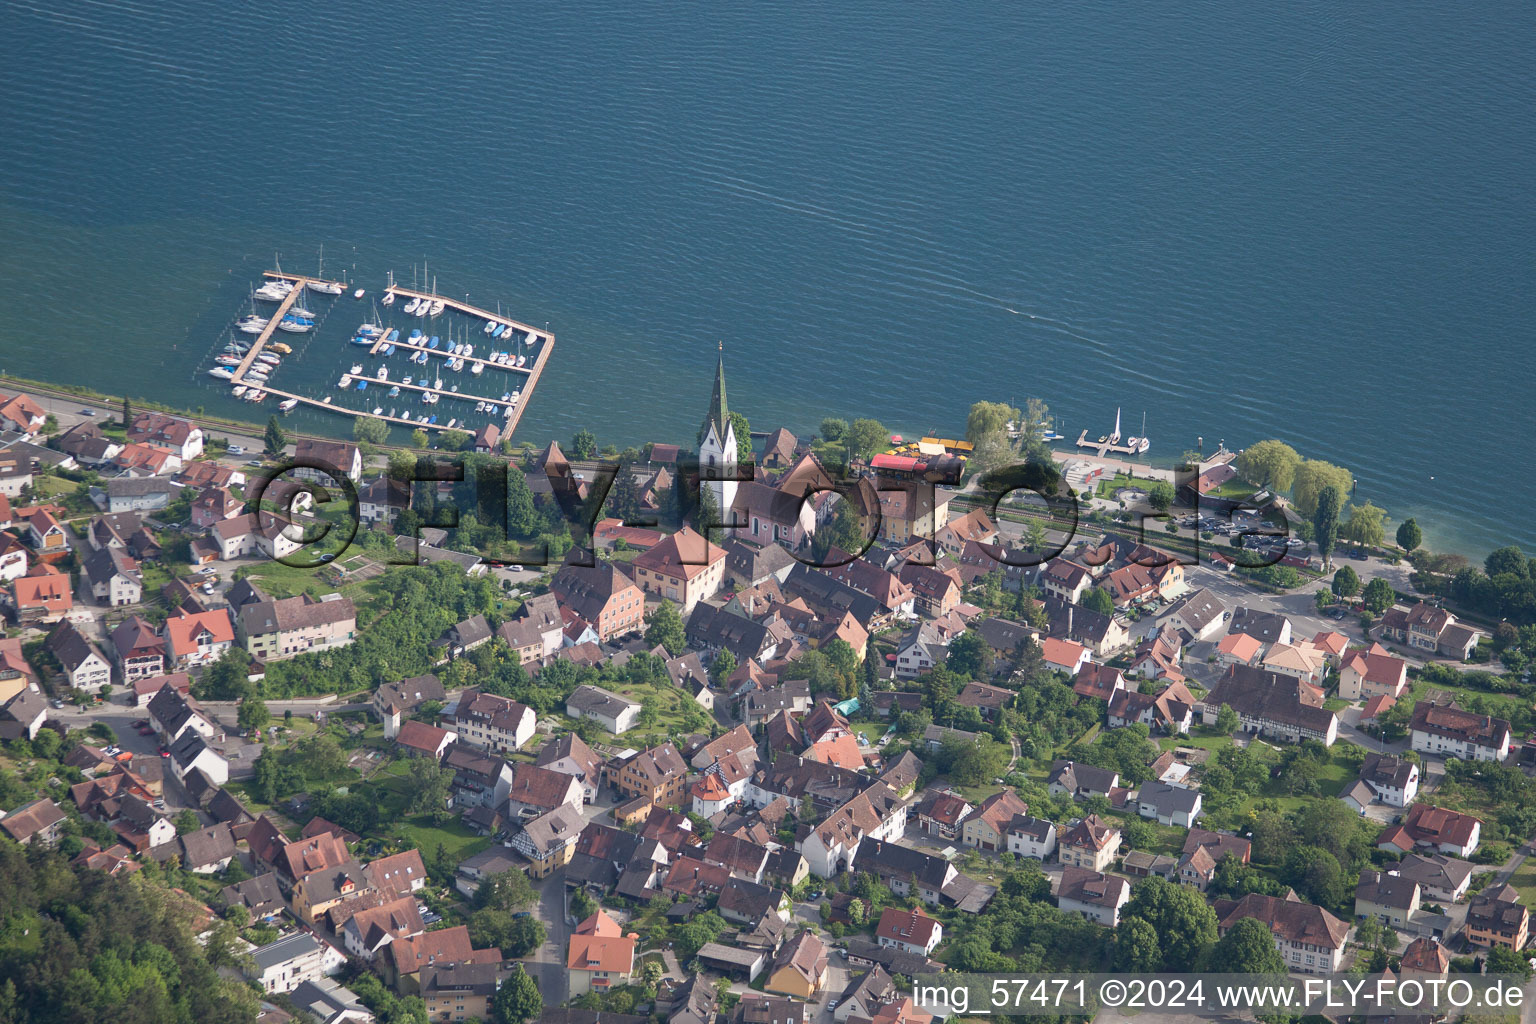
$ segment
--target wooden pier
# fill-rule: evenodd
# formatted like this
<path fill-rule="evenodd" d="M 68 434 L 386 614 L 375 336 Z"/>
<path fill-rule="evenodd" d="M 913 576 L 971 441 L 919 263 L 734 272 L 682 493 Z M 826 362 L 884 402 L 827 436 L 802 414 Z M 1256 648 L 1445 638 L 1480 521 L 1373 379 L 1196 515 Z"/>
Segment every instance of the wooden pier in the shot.
<path fill-rule="evenodd" d="M 1139 450 L 1126 445 L 1110 443 L 1107 439 L 1098 441 L 1088 441 L 1086 428 L 1080 435 L 1076 443 L 1077 447 L 1089 449 L 1095 452 L 1101 458 L 1110 453 L 1122 455 L 1135 455 L 1140 454 Z"/>
<path fill-rule="evenodd" d="M 503 437 L 510 437 L 518 424 L 552 351 L 555 339 L 552 333 L 447 297 L 394 285 L 386 288 L 386 294 L 443 302 L 446 307 L 482 320 L 506 324 L 529 335 L 529 344 L 536 345 L 536 357 L 530 365 L 519 367 L 493 362 L 477 356 L 463 357 L 467 363 L 480 363 L 491 369 L 523 374 L 527 377 L 516 391 L 519 397 L 499 426 Z M 254 387 L 272 396 L 295 400 L 302 404 L 351 416 L 373 416 L 372 412 L 355 410 L 262 384 L 252 385 L 242 379 L 270 339 L 282 316 L 305 290 L 309 281 L 326 284 L 339 284 L 317 278 L 274 271 L 264 271 L 265 278 L 292 281 L 295 285 L 240 363 L 229 383 Z M 499 398 L 440 389 L 415 383 L 407 385 L 398 380 L 383 380 L 360 374 L 349 374 L 353 381 L 367 381 L 371 386 L 398 387 L 416 392 L 431 392 L 456 400 L 487 403 L 506 408 L 509 404 Z M 376 418 L 399 425 L 438 431 L 449 429 L 444 422 L 429 424 L 404 416 L 391 416 L 381 413 Z M 450 351 L 409 344 L 398 339 L 387 343 L 402 349 L 455 358 Z M 369 355 L 376 355 L 385 346 L 388 330 L 368 350 Z M 479 425 L 460 421 L 453 429 L 474 433 Z M 492 341 L 502 340 L 486 338 L 488 351 Z"/>

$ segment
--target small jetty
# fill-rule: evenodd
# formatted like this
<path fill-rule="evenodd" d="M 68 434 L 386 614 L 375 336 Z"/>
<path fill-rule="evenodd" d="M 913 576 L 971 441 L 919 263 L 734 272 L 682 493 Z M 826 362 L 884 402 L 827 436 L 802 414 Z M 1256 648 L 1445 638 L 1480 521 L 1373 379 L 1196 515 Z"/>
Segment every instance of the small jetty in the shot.
<path fill-rule="evenodd" d="M 446 297 L 393 285 L 386 288 L 386 293 L 443 303 L 445 307 L 475 318 L 509 325 L 529 336 L 528 344 L 535 346 L 531 364 L 519 367 L 476 357 L 454 357 L 450 351 L 394 340 L 394 348 L 425 352 L 430 356 L 464 359 L 466 364 L 482 364 L 489 369 L 524 375 L 524 379 L 517 389 L 517 398 L 510 402 L 500 397 L 436 387 L 422 382 L 406 384 L 399 380 L 360 375 L 345 375 L 351 379 L 467 402 L 506 408 L 506 413 L 499 425 L 504 437 L 513 434 L 554 347 L 554 334 Z M 320 409 L 362 418 L 373 414 L 277 388 L 268 383 L 253 384 L 244 378 L 270 341 L 283 317 L 311 283 L 328 287 L 345 285 L 320 278 L 265 270 L 266 278 L 287 281 L 294 285 L 240 361 L 228 383 L 257 387 L 267 395 Z M 375 418 L 397 425 L 433 431 L 450 430 L 445 422 L 429 423 L 410 416 L 379 414 Z M 370 347 L 369 354 L 376 355 L 384 348 L 387 332 Z M 473 433 L 476 427 L 461 421 L 453 428 Z M 495 422 L 499 417 L 487 417 L 487 422 Z"/>
<path fill-rule="evenodd" d="M 1139 454 L 1141 449 L 1122 444 L 1114 443 L 1107 437 L 1102 437 L 1097 440 L 1089 440 L 1086 428 L 1080 435 L 1076 442 L 1077 447 L 1093 450 L 1100 458 L 1108 454 L 1133 455 Z"/>

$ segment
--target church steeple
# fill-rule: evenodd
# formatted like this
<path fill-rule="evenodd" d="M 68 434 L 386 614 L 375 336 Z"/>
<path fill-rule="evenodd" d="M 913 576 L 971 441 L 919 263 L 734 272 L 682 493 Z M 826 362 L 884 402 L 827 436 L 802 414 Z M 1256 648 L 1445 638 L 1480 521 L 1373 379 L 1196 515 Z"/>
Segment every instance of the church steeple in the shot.
<path fill-rule="evenodd" d="M 715 427 L 717 436 L 723 438 L 729 421 L 723 363 L 723 342 L 720 341 L 717 368 L 709 414 L 709 423 Z"/>

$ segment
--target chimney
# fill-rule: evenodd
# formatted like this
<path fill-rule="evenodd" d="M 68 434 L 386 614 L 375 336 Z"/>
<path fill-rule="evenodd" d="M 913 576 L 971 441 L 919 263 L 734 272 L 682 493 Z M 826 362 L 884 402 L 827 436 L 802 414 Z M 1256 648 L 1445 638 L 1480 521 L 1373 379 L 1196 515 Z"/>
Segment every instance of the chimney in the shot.
<path fill-rule="evenodd" d="M 1070 640 L 1072 636 L 1073 618 L 1073 605 L 1069 603 L 1069 613 L 1067 626 L 1066 637 Z"/>

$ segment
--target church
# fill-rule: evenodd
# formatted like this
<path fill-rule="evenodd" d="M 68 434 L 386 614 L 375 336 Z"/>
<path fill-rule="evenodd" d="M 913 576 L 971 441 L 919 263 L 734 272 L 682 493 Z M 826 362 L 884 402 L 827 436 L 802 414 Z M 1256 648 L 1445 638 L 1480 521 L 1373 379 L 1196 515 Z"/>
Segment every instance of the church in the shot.
<path fill-rule="evenodd" d="M 831 478 L 813 455 L 806 454 L 772 485 L 759 479 L 753 464 L 743 467 L 739 463 L 738 438 L 729 413 L 722 350 L 718 359 L 710 405 L 704 423 L 699 452 L 701 484 L 710 489 L 725 521 L 734 527 L 723 534 L 727 540 L 736 539 L 759 545 L 777 543 L 791 550 L 805 549 L 817 526 L 818 495 L 812 492 L 833 487 Z"/>

